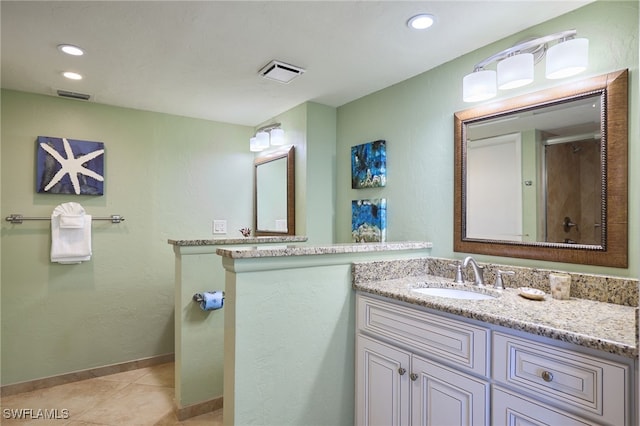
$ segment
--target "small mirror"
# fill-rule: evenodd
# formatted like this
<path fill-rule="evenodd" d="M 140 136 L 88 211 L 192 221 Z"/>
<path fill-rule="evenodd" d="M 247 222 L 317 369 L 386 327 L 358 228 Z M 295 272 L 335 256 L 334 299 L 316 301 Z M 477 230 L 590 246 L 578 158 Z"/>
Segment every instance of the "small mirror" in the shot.
<path fill-rule="evenodd" d="M 295 235 L 295 216 L 294 183 L 295 176 L 294 167 L 294 147 L 291 147 L 287 152 L 256 159 L 254 165 L 254 227 L 256 236 Z"/>
<path fill-rule="evenodd" d="M 627 268 L 627 70 L 555 88 L 455 113 L 455 198 L 454 251 Z"/>

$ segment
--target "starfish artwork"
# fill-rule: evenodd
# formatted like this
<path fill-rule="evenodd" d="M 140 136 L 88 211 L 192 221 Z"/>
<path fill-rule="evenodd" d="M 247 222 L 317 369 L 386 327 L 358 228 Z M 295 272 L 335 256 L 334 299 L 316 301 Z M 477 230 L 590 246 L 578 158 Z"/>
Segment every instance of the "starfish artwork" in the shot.
<path fill-rule="evenodd" d="M 37 176 L 36 180 L 37 192 L 59 194 L 94 195 L 103 195 L 104 173 L 104 144 L 100 142 L 83 141 L 64 138 L 60 138 L 39 136 L 37 142 Z"/>

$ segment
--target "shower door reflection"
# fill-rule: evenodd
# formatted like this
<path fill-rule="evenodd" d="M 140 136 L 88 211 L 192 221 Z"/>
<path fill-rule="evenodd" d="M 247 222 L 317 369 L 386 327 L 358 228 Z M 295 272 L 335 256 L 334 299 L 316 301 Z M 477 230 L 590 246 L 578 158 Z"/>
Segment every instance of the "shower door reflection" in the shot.
<path fill-rule="evenodd" d="M 600 139 L 586 139 L 544 146 L 545 188 L 546 205 L 545 218 L 546 242 L 592 245 L 600 244 L 602 236 L 601 232 L 602 202 L 601 198 L 602 184 Z"/>

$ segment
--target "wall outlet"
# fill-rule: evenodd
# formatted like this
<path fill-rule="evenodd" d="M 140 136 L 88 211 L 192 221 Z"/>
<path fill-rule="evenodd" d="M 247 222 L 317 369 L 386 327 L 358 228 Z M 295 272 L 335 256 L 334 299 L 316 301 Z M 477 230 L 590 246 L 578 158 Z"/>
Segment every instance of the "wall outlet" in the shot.
<path fill-rule="evenodd" d="M 227 232 L 227 221 L 225 220 L 213 220 L 213 234 L 226 234 Z"/>

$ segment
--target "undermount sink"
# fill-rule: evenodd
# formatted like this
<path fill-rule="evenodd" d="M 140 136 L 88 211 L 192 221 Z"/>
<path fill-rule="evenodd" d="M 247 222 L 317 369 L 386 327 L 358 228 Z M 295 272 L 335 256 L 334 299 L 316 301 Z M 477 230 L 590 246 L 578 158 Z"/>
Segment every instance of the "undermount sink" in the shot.
<path fill-rule="evenodd" d="M 418 293 L 431 296 L 435 296 L 455 299 L 476 300 L 484 300 L 495 299 L 495 296 L 487 294 L 472 291 L 468 290 L 449 288 L 433 288 L 418 288 L 412 289 L 412 291 Z"/>

